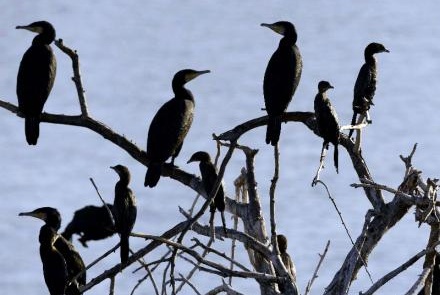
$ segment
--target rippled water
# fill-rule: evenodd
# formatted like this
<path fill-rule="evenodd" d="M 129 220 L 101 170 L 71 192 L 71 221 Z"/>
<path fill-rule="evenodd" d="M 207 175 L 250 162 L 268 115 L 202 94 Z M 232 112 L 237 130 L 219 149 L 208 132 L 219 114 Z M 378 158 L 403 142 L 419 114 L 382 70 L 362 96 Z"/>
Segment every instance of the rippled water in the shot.
<path fill-rule="evenodd" d="M 223 132 L 246 120 L 263 115 L 262 79 L 267 62 L 278 43 L 279 37 L 258 24 L 284 19 L 295 23 L 299 35 L 298 44 L 304 60 L 304 68 L 301 81 L 289 110 L 312 110 L 318 80 L 329 80 L 336 88 L 329 94 L 343 124 L 348 124 L 351 118 L 352 89 L 359 68 L 363 61 L 363 48 L 371 41 L 384 43 L 391 53 L 379 55 L 379 82 L 372 114 L 374 123 L 364 132 L 363 153 L 375 181 L 397 187 L 402 180 L 403 166 L 397 155 L 408 154 L 415 142 L 420 144 L 413 163 L 428 177 L 438 177 L 439 91 L 440 55 L 439 3 L 435 1 L 375 1 L 348 3 L 344 1 L 169 1 L 130 1 L 109 5 L 107 0 L 83 3 L 44 1 L 3 1 L 0 22 L 0 99 L 16 103 L 15 80 L 20 59 L 33 37 L 31 33 L 14 30 L 15 26 L 43 19 L 53 23 L 64 43 L 79 51 L 85 88 L 91 115 L 144 148 L 147 127 L 156 110 L 172 96 L 170 83 L 174 73 L 182 68 L 209 69 L 213 72 L 188 84 L 196 99 L 196 118 L 176 164 L 187 171 L 198 173 L 197 165 L 185 165 L 190 155 L 197 150 L 216 151 L 210 134 Z M 46 294 L 38 251 L 37 235 L 41 223 L 30 219 L 18 218 L 16 214 L 43 206 L 58 207 L 66 224 L 75 210 L 88 204 L 100 204 L 88 178 L 93 177 L 106 199 L 111 202 L 116 175 L 107 167 L 119 163 L 127 165 L 133 173 L 132 188 L 137 195 L 139 212 L 135 231 L 158 234 L 183 219 L 178 213 L 178 206 L 189 207 L 195 193 L 165 177 L 154 190 L 142 186 L 145 168 L 108 142 L 86 129 L 57 125 L 42 124 L 39 145 L 31 148 L 25 143 L 22 119 L 0 109 L 0 190 L 1 194 L 0 235 L 0 285 L 2 294 Z M 350 248 L 350 243 L 330 202 L 321 187 L 311 188 L 310 184 L 318 164 L 321 141 L 300 124 L 283 124 L 281 144 L 281 176 L 277 189 L 278 230 L 288 236 L 290 243 L 288 248 L 296 263 L 300 290 L 304 290 L 327 240 L 331 239 L 331 246 L 314 287 L 314 294 L 322 294 Z M 369 270 L 375 281 L 423 248 L 427 242 L 427 227 L 417 228 L 411 213 L 388 233 L 369 258 Z M 371 207 L 362 192 L 348 186 L 357 180 L 346 153 L 341 149 L 339 176 L 329 162 L 321 177 L 330 188 L 354 237 L 360 232 L 365 212 Z M 71 76 L 70 60 L 55 47 L 58 64 L 57 78 L 45 110 L 52 113 L 79 114 L 79 108 Z M 268 209 L 268 192 L 273 170 L 272 149 L 264 144 L 264 127 L 244 135 L 240 143 L 260 150 L 256 160 L 259 194 Z M 382 289 L 378 294 L 403 294 L 422 271 L 420 262 Z M 87 264 L 118 241 L 114 238 L 106 241 L 90 242 L 88 250 L 76 243 Z M 233 195 L 233 181 L 244 164 L 242 155 L 237 153 L 228 167 L 225 179 L 228 194 Z M 142 274 L 133 275 L 126 271 L 116 281 L 117 294 L 128 294 Z M 114 254 L 89 271 L 89 279 L 117 263 L 119 255 Z M 351 290 L 352 295 L 366 290 L 371 283 L 362 269 Z M 234 280 L 234 286 L 246 295 L 258 291 L 257 285 L 252 280 Z M 221 283 L 219 279 L 206 280 L 206 275 L 196 280 L 202 293 Z M 108 281 L 88 293 L 103 294 L 108 291 Z M 132 239 L 133 248 L 139 249 L 144 242 Z M 141 290 L 151 295 L 152 289 L 148 282 Z M 161 252 L 145 258 L 151 262 Z"/>

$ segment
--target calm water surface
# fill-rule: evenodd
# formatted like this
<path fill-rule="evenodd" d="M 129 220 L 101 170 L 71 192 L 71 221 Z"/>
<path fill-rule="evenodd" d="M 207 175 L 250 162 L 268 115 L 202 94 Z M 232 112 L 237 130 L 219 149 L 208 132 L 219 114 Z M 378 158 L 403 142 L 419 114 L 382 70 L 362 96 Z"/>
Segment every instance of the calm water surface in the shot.
<path fill-rule="evenodd" d="M 364 132 L 363 153 L 376 182 L 396 187 L 401 183 L 404 167 L 397 155 L 407 155 L 415 142 L 420 144 L 413 163 L 428 177 L 439 177 L 438 154 L 440 73 L 440 5 L 438 1 L 398 1 L 374 1 L 350 3 L 343 1 L 194 1 L 130 1 L 109 5 L 107 1 L 95 1 L 83 4 L 48 1 L 1 1 L 0 25 L 0 99 L 16 103 L 15 87 L 16 75 L 21 57 L 33 38 L 31 33 L 14 30 L 15 26 L 43 19 L 54 23 L 58 37 L 80 54 L 84 84 L 91 115 L 144 148 L 147 127 L 158 108 L 172 96 L 171 79 L 175 72 L 183 68 L 210 69 L 212 73 L 201 77 L 188 85 L 196 97 L 196 118 L 176 164 L 187 171 L 198 174 L 198 166 L 185 164 L 192 153 L 198 150 L 216 152 L 211 133 L 221 133 L 249 119 L 263 115 L 262 79 L 267 62 L 280 38 L 259 23 L 289 20 L 295 24 L 299 35 L 298 44 L 304 59 L 304 68 L 301 81 L 289 110 L 312 111 L 318 80 L 328 80 L 336 87 L 329 94 L 343 124 L 348 124 L 351 118 L 352 89 L 358 70 L 362 63 L 364 46 L 373 41 L 384 43 L 391 53 L 379 55 L 379 82 L 372 114 L 374 123 Z M 189 208 L 195 192 L 164 177 L 154 190 L 142 187 L 145 168 L 107 141 L 86 129 L 57 125 L 42 124 L 38 147 L 29 147 L 25 142 L 22 119 L 0 109 L 0 190 L 1 194 L 0 235 L 0 294 L 47 294 L 42 274 L 37 241 L 40 222 L 16 216 L 20 212 L 46 206 L 58 207 L 64 219 L 64 226 L 75 210 L 86 205 L 100 203 L 88 179 L 93 177 L 106 199 L 111 202 L 117 175 L 108 167 L 119 163 L 127 165 L 133 173 L 132 188 L 137 196 L 139 213 L 135 231 L 157 235 L 183 219 L 178 212 L 178 206 Z M 304 290 L 327 240 L 331 239 L 331 247 L 314 286 L 314 294 L 322 294 L 350 248 L 350 243 L 330 202 L 321 187 L 311 188 L 310 184 L 318 164 L 321 141 L 301 124 L 283 125 L 280 145 L 281 175 L 277 189 L 278 230 L 288 236 L 290 243 L 288 248 L 296 263 L 300 290 Z M 427 226 L 418 229 L 411 212 L 402 222 L 388 233 L 369 258 L 369 270 L 375 281 L 423 248 L 427 241 Z M 360 232 L 365 212 L 371 207 L 362 192 L 348 186 L 357 181 L 347 154 L 341 148 L 339 176 L 329 162 L 321 177 L 329 186 L 354 237 Z M 58 64 L 57 79 L 44 111 L 54 113 L 79 114 L 79 107 L 71 77 L 70 60 L 55 47 Z M 259 149 L 256 161 L 259 192 L 264 204 L 268 209 L 268 192 L 273 170 L 272 148 L 264 144 L 264 127 L 244 135 L 240 143 Z M 420 262 L 383 288 L 379 294 L 401 294 L 407 291 L 422 270 Z M 90 243 L 88 248 L 75 244 L 88 264 L 118 241 L 114 239 Z M 132 267 L 116 278 L 117 294 L 128 294 L 143 274 L 131 274 Z M 233 181 L 244 164 L 242 153 L 236 153 L 227 169 L 225 179 L 228 194 L 233 195 Z M 257 293 L 259 287 L 251 280 L 234 280 L 233 286 L 245 294 Z M 89 279 L 117 263 L 119 254 L 113 254 L 89 272 Z M 371 283 L 362 269 L 351 289 L 351 295 L 366 290 Z M 203 273 L 194 280 L 203 294 L 220 283 L 218 277 L 208 281 Z M 109 291 L 107 281 L 88 293 L 103 294 Z M 146 283 L 138 293 L 152 294 L 151 283 Z M 226 252 L 230 244 L 218 241 L 215 245 Z M 143 241 L 132 239 L 133 248 L 138 249 L 144 245 Z M 151 262 L 161 255 L 161 250 L 145 258 Z M 247 263 L 241 247 L 239 261 Z M 184 273 L 190 266 L 184 265 L 179 271 Z M 268 221 L 268 210 L 263 213 Z M 387 201 L 393 196 L 385 194 Z"/>

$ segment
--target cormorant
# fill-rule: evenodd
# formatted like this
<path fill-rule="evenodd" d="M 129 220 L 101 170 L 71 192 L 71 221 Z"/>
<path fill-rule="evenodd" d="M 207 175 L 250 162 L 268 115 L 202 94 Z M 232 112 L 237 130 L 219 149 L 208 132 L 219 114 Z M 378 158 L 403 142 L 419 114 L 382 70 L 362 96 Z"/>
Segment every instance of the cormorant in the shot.
<path fill-rule="evenodd" d="M 131 178 L 128 168 L 122 165 L 110 166 L 119 176 L 119 180 L 115 186 L 115 194 L 113 206 L 113 212 L 117 231 L 120 235 L 120 251 L 121 263 L 126 263 L 129 256 L 129 236 L 135 224 L 137 214 L 136 201 L 135 196 L 132 191 L 128 186 Z"/>
<path fill-rule="evenodd" d="M 292 277 L 294 282 L 296 282 L 296 268 L 290 256 L 287 252 L 287 238 L 283 235 L 278 233 L 277 238 L 278 248 L 280 252 L 280 255 L 284 265 L 286 268 L 288 272 Z M 284 286 L 281 285 L 283 284 L 279 284 L 279 288 L 282 294 L 284 291 Z"/>
<path fill-rule="evenodd" d="M 169 157 L 171 157 L 171 165 L 174 165 L 174 160 L 178 155 L 182 147 L 184 139 L 190 128 L 193 120 L 193 115 L 195 103 L 192 93 L 184 87 L 185 84 L 200 75 L 211 72 L 209 70 L 201 71 L 197 71 L 190 69 L 185 69 L 176 73 L 172 81 L 172 87 L 175 97 L 164 104 L 158 111 L 151 122 L 148 133 L 147 148 L 147 158 L 150 162 L 145 178 L 144 186 L 154 187 L 158 183 L 162 170 L 162 166 Z"/>
<path fill-rule="evenodd" d="M 66 227 L 62 234 L 67 240 L 71 240 L 73 234 L 77 234 L 80 236 L 79 240 L 84 247 L 88 247 L 87 242 L 91 240 L 97 240 L 104 239 L 111 236 L 115 233 L 113 222 L 105 206 L 98 207 L 98 206 L 89 205 L 76 211 L 72 220 Z M 110 204 L 106 204 L 109 209 L 113 212 L 113 205 Z"/>
<path fill-rule="evenodd" d="M 331 142 L 334 146 L 334 163 L 337 173 L 338 171 L 338 148 L 340 133 L 340 128 L 336 112 L 327 96 L 326 91 L 329 89 L 335 88 L 326 81 L 320 81 L 318 85 L 318 93 L 315 97 L 314 104 L 314 108 L 318 129 L 320 135 L 324 140 L 322 150 L 323 153 L 324 148 L 328 149 Z M 322 152 L 321 155 L 322 158 Z"/>
<path fill-rule="evenodd" d="M 50 207 L 42 207 L 29 212 L 20 213 L 19 216 L 31 216 L 42 220 L 46 223 L 40 228 L 40 254 L 43 265 L 44 276 L 51 295 L 58 295 L 63 294 L 70 295 L 79 294 L 78 285 L 85 285 L 86 279 L 85 265 L 81 257 L 72 244 L 63 237 L 57 234 L 61 224 L 61 217 L 57 209 Z M 76 276 L 79 272 L 83 272 L 77 279 L 68 286 L 65 285 Z"/>
<path fill-rule="evenodd" d="M 25 26 L 17 26 L 16 29 L 25 29 L 39 34 L 33 39 L 32 44 L 24 54 L 20 64 L 17 79 L 17 86 L 16 90 L 18 99 L 19 111 L 25 116 L 25 131 L 26 139 L 29 145 L 36 145 L 39 135 L 39 130 L 40 116 L 43 110 L 44 105 L 49 95 L 54 83 L 56 72 L 56 59 L 54 54 L 50 45 L 55 39 L 55 29 L 48 21 L 38 21 Z"/>
<path fill-rule="evenodd" d="M 199 165 L 202 177 L 202 181 L 206 192 L 209 195 L 212 191 L 214 189 L 214 185 L 218 177 L 217 173 L 216 168 L 212 162 L 209 154 L 203 151 L 200 151 L 193 154 L 187 163 L 196 162 L 200 162 Z M 210 219 L 210 224 L 212 225 L 214 220 L 214 216 L 216 209 L 220 211 L 221 215 L 224 232 L 226 233 L 226 229 L 224 213 L 225 207 L 225 198 L 223 186 L 221 183 L 214 198 L 210 205 L 210 210 L 211 214 Z"/>
<path fill-rule="evenodd" d="M 390 52 L 382 44 L 378 43 L 370 43 L 365 49 L 364 53 L 365 61 L 359 72 L 355 83 L 354 90 L 354 96 L 352 105 L 354 114 L 352 118 L 351 125 L 356 125 L 356 120 L 357 114 L 364 114 L 367 118 L 367 122 L 371 123 L 368 111 L 373 103 L 373 98 L 375 93 L 376 87 L 377 70 L 376 59 L 373 54 L 384 52 Z M 353 134 L 353 129 L 350 129 L 349 134 L 349 138 Z"/>
<path fill-rule="evenodd" d="M 295 92 L 300 80 L 302 69 L 302 59 L 298 47 L 296 46 L 297 34 L 295 27 L 292 23 L 285 21 L 281 21 L 271 24 L 260 24 L 269 28 L 283 36 L 276 51 L 275 51 L 270 59 L 265 72 L 263 88 L 266 110 L 269 117 L 266 135 L 266 144 L 271 143 L 273 146 L 277 144 L 280 136 L 281 128 L 281 117 L 286 110 Z"/>

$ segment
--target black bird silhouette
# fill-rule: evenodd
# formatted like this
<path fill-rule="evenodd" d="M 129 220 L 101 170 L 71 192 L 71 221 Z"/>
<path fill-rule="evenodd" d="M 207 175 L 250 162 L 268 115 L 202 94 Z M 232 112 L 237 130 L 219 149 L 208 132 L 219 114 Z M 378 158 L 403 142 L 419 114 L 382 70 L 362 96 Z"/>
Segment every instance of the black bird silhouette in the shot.
<path fill-rule="evenodd" d="M 354 88 L 354 96 L 352 105 L 354 114 L 352 118 L 351 125 L 356 125 L 357 115 L 362 114 L 367 117 L 367 122 L 371 123 L 368 111 L 369 111 L 371 105 L 373 105 L 373 99 L 375 92 L 376 88 L 377 72 L 377 61 L 373 54 L 384 52 L 390 52 L 382 44 L 378 43 L 370 43 L 365 49 L 364 53 L 365 61 L 360 70 L 357 77 Z M 351 137 L 353 130 L 352 128 L 349 132 L 349 137 Z"/>
<path fill-rule="evenodd" d="M 166 160 L 171 157 L 171 165 L 174 165 L 174 161 L 181 149 L 185 138 L 192 124 L 195 103 L 192 93 L 184 87 L 185 84 L 200 75 L 211 72 L 209 70 L 197 71 L 190 69 L 185 69 L 176 73 L 172 81 L 172 87 L 175 97 L 164 104 L 158 111 L 151 122 L 148 133 L 147 146 L 147 157 L 150 162 L 145 178 L 144 186 L 152 187 L 156 186 L 160 178 L 162 167 Z"/>
<path fill-rule="evenodd" d="M 117 231 L 120 235 L 120 251 L 121 263 L 126 263 L 129 256 L 129 236 L 135 224 L 137 214 L 136 201 L 135 197 L 132 191 L 128 186 L 131 178 L 128 168 L 122 165 L 118 165 L 111 167 L 119 176 L 119 180 L 115 186 L 115 194 L 113 206 L 113 212 Z"/>
<path fill-rule="evenodd" d="M 62 234 L 62 236 L 68 240 L 72 240 L 72 235 L 76 234 L 80 236 L 79 240 L 84 247 L 88 247 L 87 242 L 91 240 L 100 240 L 112 236 L 115 232 L 113 222 L 105 206 L 98 207 L 97 206 L 90 205 L 75 211 L 73 218 L 67 226 Z M 106 204 L 111 212 L 113 209 L 113 205 L 109 204 Z"/>
<path fill-rule="evenodd" d="M 298 47 L 296 46 L 297 34 L 295 27 L 292 23 L 285 21 L 281 21 L 271 24 L 260 24 L 269 28 L 283 36 L 276 51 L 275 51 L 270 59 L 265 72 L 263 88 L 266 110 L 269 117 L 266 135 L 266 144 L 270 143 L 274 146 L 278 143 L 281 130 L 281 117 L 286 110 L 295 92 L 300 80 L 302 69 L 302 59 Z"/>
<path fill-rule="evenodd" d="M 72 244 L 63 237 L 57 234 L 61 224 L 61 217 L 57 209 L 50 207 L 42 207 L 29 212 L 20 213 L 19 216 L 31 216 L 42 220 L 46 223 L 41 227 L 39 239 L 40 243 L 40 255 L 42 262 L 45 281 L 51 295 L 58 295 L 62 294 L 71 295 L 75 295 L 79 294 L 78 286 L 85 285 L 86 279 L 85 265 L 81 257 Z M 82 274 L 67 287 L 67 283 L 80 273 Z"/>
<path fill-rule="evenodd" d="M 203 151 L 200 151 L 193 154 L 187 163 L 195 162 L 199 162 L 199 166 L 202 177 L 202 181 L 206 192 L 209 195 L 214 188 L 215 183 L 218 177 L 218 174 L 216 168 L 212 162 L 209 154 Z M 213 201 L 210 205 L 210 214 L 211 212 L 210 220 L 210 224 L 213 225 L 215 211 L 217 210 L 220 211 L 221 215 L 224 232 L 226 233 L 226 224 L 224 215 L 225 205 L 225 198 L 223 186 L 221 183 L 213 200 Z"/>
<path fill-rule="evenodd" d="M 55 29 L 48 21 L 38 21 L 25 26 L 17 26 L 16 29 L 25 29 L 39 34 L 33 39 L 32 44 L 24 54 L 20 64 L 17 79 L 17 86 L 16 90 L 18 99 L 19 111 L 25 116 L 25 131 L 26 139 L 29 145 L 36 145 L 39 135 L 39 130 L 40 116 L 43 110 L 44 105 L 50 93 L 54 83 L 56 72 L 56 59 L 50 46 L 55 38 Z"/>
<path fill-rule="evenodd" d="M 334 88 L 329 82 L 325 81 L 320 81 L 318 85 L 318 93 L 315 97 L 314 104 L 314 109 L 317 122 L 318 130 L 321 136 L 324 140 L 321 153 L 321 158 L 324 150 L 329 148 L 329 143 L 332 143 L 334 146 L 334 163 L 337 173 L 338 171 L 338 148 L 340 133 L 340 128 L 337 114 L 330 101 L 326 94 L 326 90 Z"/>

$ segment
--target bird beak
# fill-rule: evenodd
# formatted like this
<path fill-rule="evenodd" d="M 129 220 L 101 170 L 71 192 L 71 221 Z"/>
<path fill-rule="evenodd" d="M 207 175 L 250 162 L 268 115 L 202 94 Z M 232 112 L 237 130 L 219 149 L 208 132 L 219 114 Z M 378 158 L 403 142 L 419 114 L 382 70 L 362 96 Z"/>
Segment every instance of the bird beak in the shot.
<path fill-rule="evenodd" d="M 187 165 L 188 164 L 192 162 L 193 162 L 195 161 L 191 158 L 187 161 Z"/>
<path fill-rule="evenodd" d="M 187 74 L 185 78 L 186 80 L 186 82 L 188 82 L 192 80 L 201 75 L 208 73 L 210 73 L 210 70 L 204 70 L 200 71 L 195 71 L 193 72 L 195 73 Z"/>
<path fill-rule="evenodd" d="M 116 166 L 111 166 L 108 168 L 112 168 L 110 169 L 116 170 Z"/>
<path fill-rule="evenodd" d="M 333 89 L 335 88 L 331 85 L 329 85 L 329 89 Z"/>
<path fill-rule="evenodd" d="M 386 49 L 383 51 L 388 53 L 391 52 L 387 49 Z"/>
<path fill-rule="evenodd" d="M 281 27 L 274 24 L 272 24 L 262 23 L 261 26 L 269 28 L 275 32 L 279 34 L 284 35 L 284 29 Z"/>
<path fill-rule="evenodd" d="M 18 217 L 19 216 L 28 216 L 40 219 L 44 221 L 46 217 L 47 216 L 43 213 L 37 213 L 32 211 L 30 212 L 25 212 L 19 213 Z"/>
<path fill-rule="evenodd" d="M 38 33 L 42 33 L 42 28 L 40 27 L 33 27 L 28 25 L 26 26 L 16 26 L 16 29 L 23 29 L 33 32 Z"/>

